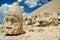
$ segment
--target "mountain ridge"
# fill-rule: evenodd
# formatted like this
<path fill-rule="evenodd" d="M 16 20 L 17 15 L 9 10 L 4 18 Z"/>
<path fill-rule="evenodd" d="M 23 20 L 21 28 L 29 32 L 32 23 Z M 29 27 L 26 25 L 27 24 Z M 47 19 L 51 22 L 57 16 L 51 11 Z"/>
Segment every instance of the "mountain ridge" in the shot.
<path fill-rule="evenodd" d="M 37 9 L 26 16 L 26 17 L 34 15 L 41 13 L 46 13 L 44 12 L 51 13 L 60 12 L 59 9 L 60 11 L 60 0 L 53 0 L 48 3 L 42 6 Z"/>

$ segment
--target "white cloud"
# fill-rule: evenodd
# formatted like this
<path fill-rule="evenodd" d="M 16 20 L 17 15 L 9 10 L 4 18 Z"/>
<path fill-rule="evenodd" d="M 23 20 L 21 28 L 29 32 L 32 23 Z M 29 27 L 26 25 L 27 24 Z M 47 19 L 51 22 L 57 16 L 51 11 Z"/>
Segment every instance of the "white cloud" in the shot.
<path fill-rule="evenodd" d="M 42 5 L 39 1 L 43 2 L 44 3 L 48 2 L 48 0 L 26 0 L 25 3 L 26 4 L 31 8 L 36 6 L 36 5 L 40 5 L 41 6 Z M 39 2 L 40 3 L 39 4 L 37 3 Z"/>
<path fill-rule="evenodd" d="M 4 3 L 1 7 L 0 5 L 0 12 L 6 13 L 8 9 L 9 9 L 11 5 L 9 5 L 5 3 L 5 5 Z"/>
<path fill-rule="evenodd" d="M 22 10 L 23 14 L 23 16 L 27 15 L 28 14 L 24 12 L 24 6 L 20 6 Z"/>
<path fill-rule="evenodd" d="M 23 9 L 25 8 L 22 6 L 20 6 L 23 12 L 25 11 Z"/>
<path fill-rule="evenodd" d="M 16 1 L 21 2 L 23 0 L 18 0 Z"/>
<path fill-rule="evenodd" d="M 41 6 L 43 4 L 40 3 L 39 5 Z"/>
<path fill-rule="evenodd" d="M 9 5 L 5 3 L 5 5 L 4 3 L 1 7 L 0 5 L 0 22 L 1 24 L 3 19 L 5 15 L 5 14 L 10 7 L 12 5 Z"/>
<path fill-rule="evenodd" d="M 23 12 L 23 16 L 26 16 L 28 13 Z"/>
<path fill-rule="evenodd" d="M 32 7 L 35 7 L 38 3 L 37 2 L 41 1 L 39 0 L 26 0 L 25 3 L 25 4 L 29 5 L 30 9 Z"/>

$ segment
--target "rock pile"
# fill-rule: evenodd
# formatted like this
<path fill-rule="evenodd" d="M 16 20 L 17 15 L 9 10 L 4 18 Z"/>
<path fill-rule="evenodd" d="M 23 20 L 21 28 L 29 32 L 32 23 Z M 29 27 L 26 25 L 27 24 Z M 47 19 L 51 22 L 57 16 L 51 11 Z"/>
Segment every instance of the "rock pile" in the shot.
<path fill-rule="evenodd" d="M 59 16 L 60 13 L 52 13 L 54 14 L 50 13 L 40 13 L 40 14 L 32 16 L 26 17 L 24 20 L 24 24 L 26 25 L 33 24 L 35 26 L 47 26 L 54 25 L 52 26 L 58 25 L 58 19 L 60 19 Z"/>
<path fill-rule="evenodd" d="M 16 3 L 13 3 L 12 7 L 10 8 L 6 14 L 5 18 L 4 18 L 3 22 L 5 29 L 6 34 L 14 35 L 15 34 L 22 34 L 23 32 L 23 21 L 22 12 L 20 7 L 18 3 L 14 2 Z"/>

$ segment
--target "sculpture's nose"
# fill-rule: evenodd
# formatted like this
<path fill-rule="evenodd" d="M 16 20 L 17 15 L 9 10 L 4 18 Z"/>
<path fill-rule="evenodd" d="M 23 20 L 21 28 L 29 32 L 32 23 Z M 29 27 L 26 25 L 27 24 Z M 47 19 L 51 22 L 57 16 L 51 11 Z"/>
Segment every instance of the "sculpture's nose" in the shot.
<path fill-rule="evenodd" d="M 6 29 L 12 29 L 11 25 L 10 27 L 11 23 L 10 21 L 9 21 L 6 26 Z"/>
<path fill-rule="evenodd" d="M 11 21 L 10 21 L 6 23 L 8 24 L 6 25 L 11 25 Z"/>

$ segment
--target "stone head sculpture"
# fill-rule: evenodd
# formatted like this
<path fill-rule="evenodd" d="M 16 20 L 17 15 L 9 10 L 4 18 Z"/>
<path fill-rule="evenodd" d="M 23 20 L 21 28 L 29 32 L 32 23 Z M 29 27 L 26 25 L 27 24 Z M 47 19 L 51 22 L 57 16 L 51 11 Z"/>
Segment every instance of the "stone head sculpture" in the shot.
<path fill-rule="evenodd" d="M 6 14 L 5 18 L 4 18 L 3 22 L 5 29 L 6 34 L 12 34 L 10 35 L 15 34 L 22 34 L 23 32 L 23 21 L 22 12 L 20 6 L 19 7 L 18 3 L 14 2 L 16 3 L 13 3 L 13 4 Z"/>

